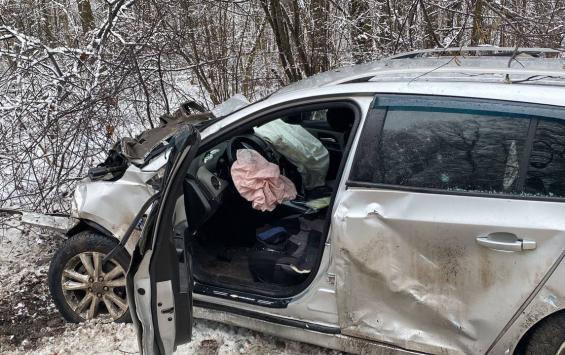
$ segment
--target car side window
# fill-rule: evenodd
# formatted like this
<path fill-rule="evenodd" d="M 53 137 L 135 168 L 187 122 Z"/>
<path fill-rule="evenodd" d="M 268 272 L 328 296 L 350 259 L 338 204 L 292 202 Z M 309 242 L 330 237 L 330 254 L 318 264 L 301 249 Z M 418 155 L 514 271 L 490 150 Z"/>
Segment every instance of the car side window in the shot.
<path fill-rule="evenodd" d="M 528 195 L 534 195 L 554 197 L 565 197 L 565 122 L 556 120 L 538 120 L 536 127 L 527 172 L 524 191 Z"/>
<path fill-rule="evenodd" d="M 328 110 L 327 109 L 323 109 L 323 110 L 310 111 L 302 113 L 302 120 L 305 121 L 326 121 L 326 115 Z"/>
<path fill-rule="evenodd" d="M 377 167 L 376 183 L 426 188 L 494 193 L 514 193 L 519 175 L 519 164 L 526 141 L 530 120 L 525 117 L 516 117 L 499 113 L 454 109 L 441 109 L 421 107 L 389 107 L 384 124 Z"/>

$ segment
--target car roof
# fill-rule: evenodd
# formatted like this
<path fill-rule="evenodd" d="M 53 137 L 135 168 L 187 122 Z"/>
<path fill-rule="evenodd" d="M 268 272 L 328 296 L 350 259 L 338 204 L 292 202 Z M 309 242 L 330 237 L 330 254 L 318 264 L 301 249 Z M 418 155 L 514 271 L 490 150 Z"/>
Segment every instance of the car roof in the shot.
<path fill-rule="evenodd" d="M 561 86 L 565 88 L 565 51 L 542 48 L 467 47 L 457 48 L 423 50 L 404 53 L 388 58 L 367 63 L 340 68 L 315 75 L 282 88 L 270 96 L 287 94 L 293 92 L 346 84 L 361 83 L 394 82 L 402 82 L 406 83 L 419 82 L 449 83 L 458 82 L 491 83 Z"/>
<path fill-rule="evenodd" d="M 329 97 L 345 99 L 355 96 L 372 96 L 380 94 L 398 94 L 448 96 L 498 100 L 550 105 L 565 107 L 565 59 L 562 51 L 550 49 L 526 48 L 510 48 L 488 47 L 487 51 L 483 47 L 458 48 L 454 51 L 441 50 L 438 56 L 438 50 L 428 50 L 406 53 L 383 60 L 338 69 L 313 76 L 285 87 L 267 97 L 241 109 L 216 122 L 206 129 L 206 136 L 250 114 L 293 102 L 305 102 L 322 99 Z M 482 54 L 471 56 L 473 51 Z"/>

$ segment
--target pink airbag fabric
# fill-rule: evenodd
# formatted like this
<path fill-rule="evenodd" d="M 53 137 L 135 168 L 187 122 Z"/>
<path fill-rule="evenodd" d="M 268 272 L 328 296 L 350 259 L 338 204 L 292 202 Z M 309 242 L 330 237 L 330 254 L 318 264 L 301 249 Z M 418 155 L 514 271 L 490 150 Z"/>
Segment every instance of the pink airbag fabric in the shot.
<path fill-rule="evenodd" d="M 242 197 L 251 202 L 253 208 L 262 211 L 272 211 L 279 204 L 283 202 L 295 199 L 297 194 L 295 185 L 286 177 L 280 174 L 279 166 L 269 162 L 261 155 L 256 151 L 249 149 L 239 149 L 236 154 L 236 159 L 231 168 L 231 174 L 235 187 Z"/>

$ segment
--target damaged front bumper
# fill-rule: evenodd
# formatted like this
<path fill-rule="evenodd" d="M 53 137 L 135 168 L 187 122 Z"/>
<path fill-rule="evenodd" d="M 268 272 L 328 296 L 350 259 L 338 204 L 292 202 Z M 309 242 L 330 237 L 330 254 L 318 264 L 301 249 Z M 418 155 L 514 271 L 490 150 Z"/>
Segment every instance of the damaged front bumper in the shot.
<path fill-rule="evenodd" d="M 21 212 L 21 222 L 25 224 L 39 227 L 57 231 L 58 232 L 65 233 L 77 224 L 80 221 L 77 219 L 72 217 L 60 215 L 53 215 L 43 214 L 31 212 Z"/>
<path fill-rule="evenodd" d="M 77 224 L 80 220 L 69 216 L 61 214 L 44 214 L 33 212 L 20 211 L 20 210 L 8 208 L 1 208 L 0 212 L 12 215 L 16 215 L 20 216 L 20 221 L 24 224 L 43 228 L 53 230 L 58 232 L 65 233 Z"/>

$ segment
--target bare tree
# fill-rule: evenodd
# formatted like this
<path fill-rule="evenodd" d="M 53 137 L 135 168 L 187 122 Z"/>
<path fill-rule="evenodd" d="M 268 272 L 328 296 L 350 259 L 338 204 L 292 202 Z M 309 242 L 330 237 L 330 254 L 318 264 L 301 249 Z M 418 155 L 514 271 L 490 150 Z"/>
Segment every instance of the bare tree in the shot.
<path fill-rule="evenodd" d="M 0 204 L 47 211 L 68 209 L 68 196 L 76 181 L 84 176 L 87 169 L 104 158 L 105 152 L 119 137 L 133 134 L 157 124 L 159 115 L 173 111 L 179 103 L 191 99 L 211 107 L 239 92 L 253 100 L 264 96 L 281 86 L 335 67 L 373 60 L 402 51 L 420 48 L 472 45 L 541 46 L 561 48 L 565 46 L 565 5 L 562 0 L 365 0 L 249 0 L 235 1 L 187 0 L 56 0 L 5 0 L 0 3 Z"/>
<path fill-rule="evenodd" d="M 371 35 L 373 31 L 372 24 L 372 18 L 371 9 L 367 1 L 357 0 L 352 0 L 350 4 L 351 32 L 352 55 L 355 63 L 362 63 L 372 56 L 374 51 L 373 44 L 373 39 Z"/>

